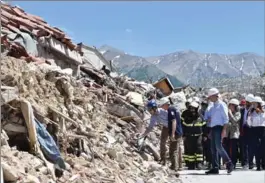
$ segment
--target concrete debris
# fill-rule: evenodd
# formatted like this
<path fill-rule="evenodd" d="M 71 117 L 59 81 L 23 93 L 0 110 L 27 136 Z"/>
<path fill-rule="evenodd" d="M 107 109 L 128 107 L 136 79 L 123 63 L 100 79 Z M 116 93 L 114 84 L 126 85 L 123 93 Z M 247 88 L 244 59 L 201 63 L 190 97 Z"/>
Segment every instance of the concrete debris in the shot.
<path fill-rule="evenodd" d="M 1 86 L 1 105 L 4 105 L 2 104 L 7 103 L 17 98 L 18 94 L 18 90 L 17 87 L 11 87 L 5 86 Z"/>
<path fill-rule="evenodd" d="M 94 71 L 92 75 L 83 76 L 84 80 L 91 77 L 97 85 L 87 85 L 86 81 L 72 76 L 45 63 L 39 65 L 28 63 L 23 60 L 7 56 L 2 59 L 1 65 L 2 83 L 10 87 L 17 87 L 19 93 L 16 98 L 2 105 L 2 125 L 4 130 L 1 134 L 1 140 L 5 147 L 1 149 L 4 177 L 5 181 L 28 182 L 140 182 L 167 182 L 168 170 L 163 171 L 163 175 L 157 171 L 160 167 L 156 161 L 159 157 L 159 149 L 154 148 L 159 145 L 159 129 L 154 131 L 147 140 L 144 152 L 137 152 L 137 134 L 141 133 L 141 129 L 147 125 L 150 117 L 144 109 L 147 94 L 149 90 L 145 89 L 138 83 L 128 82 L 125 89 L 120 77 L 112 78 L 99 71 Z M 46 126 L 47 130 L 59 148 L 65 165 L 61 168 L 61 163 L 51 163 L 46 160 L 46 156 L 42 158 L 38 154 L 39 145 L 34 131 L 35 125 L 31 123 L 34 117 L 40 122 Z M 30 117 L 31 104 L 34 116 Z M 94 78 L 98 72 L 100 77 Z M 132 92 L 126 88 L 133 88 Z"/>
<path fill-rule="evenodd" d="M 1 22 L 2 29 L 1 42 L 2 53 L 1 60 L 1 123 L 2 127 L 1 136 L 1 162 L 4 182 L 31 183 L 45 182 L 50 183 L 95 183 L 104 182 L 129 183 L 136 182 L 140 183 L 151 182 L 167 183 L 173 181 L 167 168 L 159 166 L 155 160 L 159 160 L 159 139 L 160 129 L 156 128 L 146 140 L 144 151 L 138 152 L 137 137 L 149 121 L 150 115 L 145 109 L 146 102 L 151 95 L 160 98 L 165 94 L 171 97 L 174 103 L 185 104 L 185 92 L 174 95 L 172 86 L 167 78 L 162 79 L 170 84 L 165 90 L 162 83 L 157 86 L 138 81 L 116 73 L 111 62 L 106 60 L 96 49 L 82 44 L 74 44 L 61 29 L 50 26 L 38 16 L 28 14 L 19 7 L 12 7 L 8 4 L 1 2 L 2 13 Z M 179 181 L 175 178 L 175 182 Z"/>
<path fill-rule="evenodd" d="M 18 180 L 18 175 L 16 174 L 18 174 L 16 170 L 12 170 L 12 169 L 9 165 L 4 162 L 2 163 L 1 164 L 3 171 L 4 180 L 7 181 L 13 182 Z"/>

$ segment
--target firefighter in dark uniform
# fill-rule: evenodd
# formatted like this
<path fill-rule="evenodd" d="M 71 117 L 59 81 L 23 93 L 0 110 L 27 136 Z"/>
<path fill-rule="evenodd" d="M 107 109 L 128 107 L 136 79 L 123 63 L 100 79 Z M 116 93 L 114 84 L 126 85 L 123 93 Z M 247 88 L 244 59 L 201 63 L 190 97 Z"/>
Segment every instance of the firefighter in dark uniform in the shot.
<path fill-rule="evenodd" d="M 184 145 L 185 149 L 184 156 L 185 163 L 189 170 L 200 169 L 202 169 L 203 157 L 203 152 L 202 139 L 204 135 L 208 135 L 205 132 L 206 122 L 201 118 L 198 109 L 199 111 L 199 104 L 196 102 L 191 102 L 189 106 L 189 108 L 186 112 L 185 115 L 182 115 L 182 121 L 183 133 Z"/>

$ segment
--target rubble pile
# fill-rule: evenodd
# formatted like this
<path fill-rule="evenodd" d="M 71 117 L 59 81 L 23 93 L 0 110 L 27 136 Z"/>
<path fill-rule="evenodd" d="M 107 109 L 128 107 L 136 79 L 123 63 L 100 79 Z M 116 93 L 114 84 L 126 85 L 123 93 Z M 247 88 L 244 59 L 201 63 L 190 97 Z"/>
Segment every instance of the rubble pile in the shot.
<path fill-rule="evenodd" d="M 156 162 L 160 158 L 158 153 L 160 129 L 154 130 L 145 141 L 144 146 L 139 147 L 138 135 L 142 132 L 150 119 L 150 115 L 144 108 L 146 100 L 151 96 L 162 97 L 168 93 L 176 105 L 181 109 L 185 106 L 185 94 L 190 97 L 195 94 L 193 90 L 179 88 L 176 94 L 173 87 L 166 82 L 167 77 L 156 83 L 156 88 L 151 84 L 140 82 L 114 72 L 111 61 L 106 60 L 97 49 L 80 43 L 76 44 L 61 30 L 57 27 L 53 27 L 40 17 L 28 13 L 19 7 L 10 5 L 0 1 L 1 7 L 1 93 L 1 161 L 3 176 L 0 182 L 46 183 L 59 182 L 68 183 L 81 182 L 97 183 L 102 182 L 133 183 L 154 182 L 165 183 L 181 181 L 166 167 L 162 167 Z"/>
<path fill-rule="evenodd" d="M 150 135 L 148 147 L 148 151 L 139 153 L 136 146 L 137 137 L 137 133 L 145 124 L 143 119 L 148 119 L 149 115 L 144 113 L 142 106 L 131 103 L 129 95 L 130 90 L 146 94 L 146 90 L 136 84 L 128 84 L 120 78 L 113 79 L 109 78 L 109 82 L 116 85 L 115 90 L 105 85 L 98 85 L 101 87 L 85 86 L 84 78 L 78 80 L 74 77 L 68 74 L 63 70 L 45 63 L 41 64 L 27 63 L 23 60 L 18 59 L 11 57 L 3 57 L 1 63 L 2 85 L 12 87 L 18 87 L 18 95 L 16 99 L 2 105 L 2 147 L 1 151 L 2 165 L 5 181 L 18 182 L 124 182 L 132 183 L 135 182 L 165 182 L 178 181 L 174 174 L 169 171 L 166 167 L 162 167 L 154 161 L 157 157 L 158 151 L 155 147 L 158 143 L 159 132 L 157 131 Z M 61 175 L 57 168 L 47 161 L 34 149 L 30 130 L 21 101 L 32 106 L 34 117 L 44 125 L 49 133 L 53 138 L 60 150 L 62 158 L 65 163 L 65 169 Z M 114 92 L 119 90 L 121 95 Z"/>

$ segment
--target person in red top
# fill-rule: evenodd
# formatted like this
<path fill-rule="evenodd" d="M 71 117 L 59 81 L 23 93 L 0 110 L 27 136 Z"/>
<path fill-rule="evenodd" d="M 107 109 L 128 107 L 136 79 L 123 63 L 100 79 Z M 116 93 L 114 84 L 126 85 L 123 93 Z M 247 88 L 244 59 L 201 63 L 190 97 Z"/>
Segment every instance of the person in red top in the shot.
<path fill-rule="evenodd" d="M 245 108 L 246 106 L 246 100 L 244 98 L 242 101 L 241 99 L 240 106 L 241 108 Z"/>

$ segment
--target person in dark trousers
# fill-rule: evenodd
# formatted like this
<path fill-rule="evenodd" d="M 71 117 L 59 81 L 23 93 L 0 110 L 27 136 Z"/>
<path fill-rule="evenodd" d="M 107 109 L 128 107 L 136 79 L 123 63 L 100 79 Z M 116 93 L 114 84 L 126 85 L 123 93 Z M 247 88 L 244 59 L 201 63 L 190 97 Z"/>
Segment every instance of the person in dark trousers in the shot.
<path fill-rule="evenodd" d="M 211 140 L 212 163 L 212 169 L 206 172 L 206 174 L 219 174 L 219 168 L 218 164 L 219 160 L 218 154 L 220 155 L 226 165 L 227 171 L 227 173 L 231 173 L 233 170 L 233 165 L 230 158 L 224 149 L 222 145 L 222 141 L 223 139 L 226 135 L 226 130 L 229 119 L 228 114 L 228 110 L 227 106 L 224 102 L 219 99 L 219 93 L 218 89 L 214 88 L 213 88 L 209 90 L 208 94 L 208 98 L 213 104 L 210 108 L 208 113 L 207 114 L 207 118 L 209 125 L 211 128 L 210 136 Z"/>
<path fill-rule="evenodd" d="M 248 114 L 252 107 L 252 106 L 251 102 L 254 100 L 254 96 L 251 94 L 249 94 L 245 99 L 246 102 L 245 107 L 241 109 L 240 130 L 240 148 L 241 166 L 245 169 L 250 168 L 248 169 L 253 169 L 254 166 L 253 161 L 254 156 L 249 156 L 249 151 L 251 151 L 250 144 L 249 146 L 250 140 L 250 129 L 247 123 L 247 118 Z"/>
<path fill-rule="evenodd" d="M 257 171 L 261 171 L 262 164 L 264 167 L 265 157 L 265 113 L 261 105 L 263 101 L 260 97 L 255 97 L 252 103 L 253 103 L 253 107 L 250 111 L 248 115 L 248 119 L 247 122 L 250 128 L 251 142 L 250 141 L 251 151 L 249 152 L 251 156 L 255 156 Z"/>
<path fill-rule="evenodd" d="M 185 105 L 186 109 L 182 112 L 181 117 L 181 119 L 189 118 L 190 113 L 190 109 L 189 111 L 191 101 L 189 100 L 188 99 L 185 103 Z M 185 151 L 186 147 L 187 149 L 185 141 L 183 139 L 184 151 Z"/>
<path fill-rule="evenodd" d="M 182 117 L 183 136 L 186 149 L 185 148 L 184 158 L 186 165 L 187 166 L 189 170 L 193 170 L 196 168 L 200 170 L 201 168 L 202 170 L 203 155 L 203 151 L 202 140 L 203 136 L 208 136 L 205 132 L 206 124 L 200 116 L 199 113 L 198 108 L 199 110 L 199 104 L 196 102 L 192 102 L 189 107 L 189 116 Z"/>
<path fill-rule="evenodd" d="M 240 126 L 239 124 L 241 116 L 239 105 L 241 103 L 236 99 L 231 99 L 228 104 L 228 107 L 229 125 L 227 129 L 227 131 L 229 131 L 227 138 L 229 142 L 229 149 L 228 154 L 230 155 L 232 162 L 235 168 L 238 159 L 239 147 L 239 140 L 240 132 L 239 128 Z"/>
<path fill-rule="evenodd" d="M 204 137 L 203 137 L 202 141 L 203 149 L 203 162 L 209 163 L 210 161 L 209 162 L 209 157 L 207 153 L 207 143 L 208 135 Z M 205 113 L 208 107 L 208 102 L 206 101 L 202 101 L 201 103 L 201 107 L 199 111 L 200 117 L 204 120 Z M 206 124 L 205 132 L 208 134 L 209 132 Z M 209 151 L 210 153 L 210 150 Z"/>
<path fill-rule="evenodd" d="M 203 139 L 205 146 L 205 152 L 207 165 L 207 169 L 211 170 L 211 157 L 212 159 L 211 151 L 211 147 L 210 134 L 210 130 L 209 123 L 207 123 L 206 126 L 206 130 L 207 136 L 203 138 Z M 209 110 L 211 107 L 212 103 L 210 102 L 209 102 L 205 111 L 204 116 L 204 121 L 208 121 L 207 117 L 208 117 Z"/>

